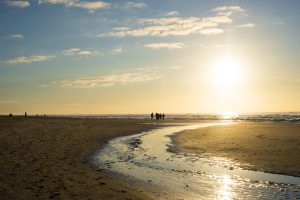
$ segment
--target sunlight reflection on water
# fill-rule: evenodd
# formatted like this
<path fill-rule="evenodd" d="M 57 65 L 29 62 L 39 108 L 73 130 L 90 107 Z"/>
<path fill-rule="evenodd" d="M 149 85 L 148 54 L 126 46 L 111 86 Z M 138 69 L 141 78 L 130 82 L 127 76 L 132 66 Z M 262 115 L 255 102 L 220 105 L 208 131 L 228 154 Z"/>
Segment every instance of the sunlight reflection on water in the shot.
<path fill-rule="evenodd" d="M 176 153 L 169 150 L 172 146 L 170 135 L 183 130 L 215 125 L 224 125 L 224 123 L 209 123 L 209 124 L 177 126 L 163 128 L 140 134 L 113 139 L 99 152 L 94 156 L 94 162 L 97 166 L 107 169 L 133 181 L 138 181 L 138 184 L 145 184 L 154 188 L 152 192 L 179 198 L 181 195 L 185 199 L 237 199 L 258 199 L 262 198 L 271 199 L 294 198 L 300 197 L 300 178 L 266 173 L 243 170 L 237 165 L 229 160 L 224 158 L 210 157 Z M 276 183 L 294 183 L 295 185 Z"/>
<path fill-rule="evenodd" d="M 223 175 L 223 179 L 220 179 L 219 182 L 221 185 L 221 186 L 217 192 L 218 195 L 217 196 L 218 199 L 233 199 L 234 195 L 235 196 L 233 191 L 232 190 L 232 186 L 234 182 L 228 175 Z"/>

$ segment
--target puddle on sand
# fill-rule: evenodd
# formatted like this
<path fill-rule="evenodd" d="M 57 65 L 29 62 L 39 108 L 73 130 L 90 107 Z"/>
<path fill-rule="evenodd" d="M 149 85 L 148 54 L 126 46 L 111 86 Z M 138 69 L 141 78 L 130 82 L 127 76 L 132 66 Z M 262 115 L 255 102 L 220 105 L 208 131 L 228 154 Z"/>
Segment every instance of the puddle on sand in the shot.
<path fill-rule="evenodd" d="M 204 156 L 179 153 L 174 153 L 169 150 L 172 145 L 170 136 L 181 131 L 185 130 L 217 125 L 226 125 L 226 123 L 207 123 L 205 124 L 174 126 L 161 128 L 139 134 L 123 137 L 116 138 L 112 140 L 93 157 L 93 163 L 99 167 L 118 174 L 132 181 L 145 186 L 159 198 L 169 197 L 175 199 L 252 199 L 300 199 L 300 178 L 296 177 L 274 174 L 258 172 L 240 169 L 236 164 L 224 158 L 209 158 Z"/>

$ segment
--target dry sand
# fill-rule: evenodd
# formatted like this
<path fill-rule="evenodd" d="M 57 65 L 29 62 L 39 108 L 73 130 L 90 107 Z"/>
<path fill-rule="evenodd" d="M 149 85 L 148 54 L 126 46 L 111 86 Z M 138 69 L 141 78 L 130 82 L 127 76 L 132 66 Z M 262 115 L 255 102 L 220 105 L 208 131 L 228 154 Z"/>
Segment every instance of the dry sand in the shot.
<path fill-rule="evenodd" d="M 226 157 L 231 159 L 236 162 L 240 163 L 242 168 L 274 173 L 286 174 L 296 176 L 300 176 L 300 124 L 272 123 L 239 123 L 225 126 L 216 126 L 185 131 L 178 134 L 175 138 L 175 142 L 179 150 L 194 153 L 207 153 L 208 155 Z"/>
<path fill-rule="evenodd" d="M 17 119 L 0 119 L 0 199 L 94 199 L 147 199 L 151 198 L 150 194 L 140 188 L 135 187 L 116 178 L 103 171 L 95 169 L 88 161 L 88 158 L 102 145 L 109 139 L 113 137 L 137 133 L 156 126 L 149 124 L 143 124 L 144 120 L 124 120 L 92 119 L 56 119 L 52 118 L 44 119 L 28 119 L 21 118 Z"/>

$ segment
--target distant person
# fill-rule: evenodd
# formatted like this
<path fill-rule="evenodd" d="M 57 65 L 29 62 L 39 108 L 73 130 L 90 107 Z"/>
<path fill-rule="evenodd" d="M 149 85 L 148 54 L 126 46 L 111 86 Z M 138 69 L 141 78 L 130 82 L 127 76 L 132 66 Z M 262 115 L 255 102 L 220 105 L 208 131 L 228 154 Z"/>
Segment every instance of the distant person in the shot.
<path fill-rule="evenodd" d="M 163 118 L 162 117 L 162 114 L 160 112 L 159 114 L 159 119 Z"/>
<path fill-rule="evenodd" d="M 151 116 L 151 120 L 153 120 L 154 115 L 152 111 Z"/>
<path fill-rule="evenodd" d="M 11 117 L 13 116 L 11 112 L 9 115 L 10 118 L 13 118 Z"/>
<path fill-rule="evenodd" d="M 164 121 L 165 115 L 165 114 L 162 114 L 162 118 Z"/>
<path fill-rule="evenodd" d="M 159 114 L 157 112 L 155 115 L 156 120 L 160 119 L 159 118 Z"/>
<path fill-rule="evenodd" d="M 25 118 L 27 118 L 27 112 L 25 112 Z"/>

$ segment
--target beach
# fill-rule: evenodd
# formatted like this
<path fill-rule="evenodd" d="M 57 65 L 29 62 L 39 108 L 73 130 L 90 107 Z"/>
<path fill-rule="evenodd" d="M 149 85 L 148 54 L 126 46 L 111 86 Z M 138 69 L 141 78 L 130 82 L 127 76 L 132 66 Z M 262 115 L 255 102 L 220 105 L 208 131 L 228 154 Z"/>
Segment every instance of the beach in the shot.
<path fill-rule="evenodd" d="M 199 129 L 183 131 L 175 136 L 174 140 L 177 150 L 185 152 L 200 154 L 216 157 L 223 157 L 228 158 L 237 163 L 244 169 L 296 176 L 300 176 L 300 124 L 280 123 L 255 123 L 250 122 L 248 123 L 242 122 L 223 126 L 213 126 Z"/>
<path fill-rule="evenodd" d="M 199 185 L 189 182 L 196 177 L 187 176 L 184 180 L 188 182 L 175 181 L 187 170 L 172 170 L 168 178 L 164 177 L 166 172 L 149 168 L 143 168 L 130 162 L 118 162 L 120 154 L 116 154 L 116 162 L 114 166 L 124 165 L 125 170 L 135 169 L 145 175 L 145 181 L 133 181 L 125 176 L 120 176 L 110 170 L 110 164 L 101 167 L 92 164 L 92 158 L 98 150 L 104 147 L 114 138 L 121 136 L 127 136 L 155 129 L 164 126 L 170 126 L 170 131 L 184 125 L 202 124 L 202 128 L 182 131 L 171 137 L 176 151 L 193 153 L 215 157 L 219 156 L 228 158 L 239 164 L 242 168 L 267 172 L 300 176 L 299 166 L 300 142 L 300 124 L 272 123 L 236 123 L 228 125 L 211 125 L 205 128 L 206 121 L 172 120 L 166 120 L 164 124 L 156 121 L 129 119 L 102 119 L 30 118 L 16 117 L 18 118 L 0 120 L 0 193 L 1 199 L 148 199 L 165 199 L 164 195 L 172 197 L 172 184 L 186 191 L 187 185 L 200 189 Z M 166 192 L 163 187 L 154 184 L 161 183 L 161 180 L 167 181 L 170 191 Z M 160 163 L 159 154 L 149 160 L 150 166 L 154 161 Z M 150 138 L 160 145 L 155 135 L 144 135 L 144 138 Z M 209 180 L 202 176 L 202 180 L 208 180 L 207 184 L 215 184 Z M 163 156 L 161 161 L 169 166 Z M 160 136 L 163 141 L 170 137 Z M 168 150 L 163 150 L 161 154 L 165 154 Z M 174 159 L 170 152 L 170 161 Z M 152 147 L 151 140 L 147 140 Z M 131 151 L 129 145 L 128 154 Z M 144 155 L 143 150 L 139 154 Z M 128 155 L 126 151 L 124 159 Z M 112 153 L 108 148 L 108 153 Z M 159 179 L 160 175 L 163 179 Z"/>
<path fill-rule="evenodd" d="M 108 119 L 74 119 L 52 118 L 42 119 L 17 117 L 12 119 L 0 119 L 0 200 L 11 199 L 148 199 L 152 196 L 140 187 L 130 185 L 118 179 L 104 170 L 98 169 L 91 165 L 89 161 L 90 157 L 110 139 L 114 137 L 127 135 L 141 132 L 155 126 L 144 120 Z"/>

